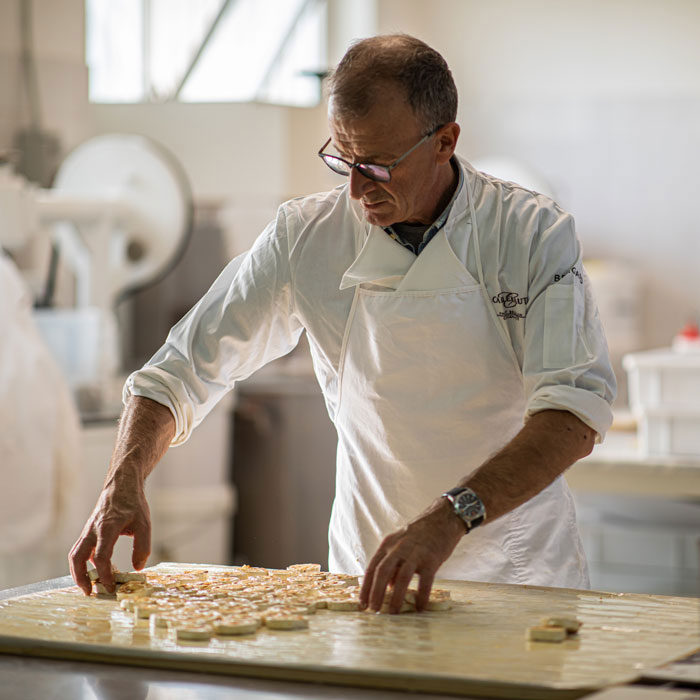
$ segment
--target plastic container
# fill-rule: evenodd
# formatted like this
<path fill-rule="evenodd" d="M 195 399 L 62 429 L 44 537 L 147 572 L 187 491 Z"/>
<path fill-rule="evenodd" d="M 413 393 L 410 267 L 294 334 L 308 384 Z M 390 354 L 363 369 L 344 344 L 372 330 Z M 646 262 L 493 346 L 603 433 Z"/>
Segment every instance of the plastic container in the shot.
<path fill-rule="evenodd" d="M 675 352 L 684 353 L 696 353 L 700 354 L 700 329 L 696 323 L 687 323 L 673 339 L 672 347 Z"/>
<path fill-rule="evenodd" d="M 680 409 L 650 408 L 638 417 L 638 441 L 640 450 L 645 454 L 665 456 L 667 455 L 700 457 L 700 409 Z"/>
<path fill-rule="evenodd" d="M 630 409 L 638 417 L 649 409 L 680 409 L 685 410 L 694 409 L 700 414 L 700 353 L 682 353 L 667 349 L 661 349 L 625 355 L 623 365 L 628 374 L 629 386 L 628 385 Z"/>
<path fill-rule="evenodd" d="M 638 442 L 640 451 L 646 455 L 700 456 L 700 352 L 679 352 L 668 348 L 626 355 L 623 359 L 623 366 L 627 370 L 630 407 L 638 421 Z"/>

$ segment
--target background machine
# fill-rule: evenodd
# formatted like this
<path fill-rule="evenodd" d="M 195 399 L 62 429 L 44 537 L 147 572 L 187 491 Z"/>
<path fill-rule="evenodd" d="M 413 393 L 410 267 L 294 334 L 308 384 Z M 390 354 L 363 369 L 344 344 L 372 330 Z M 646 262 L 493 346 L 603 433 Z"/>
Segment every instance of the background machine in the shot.
<path fill-rule="evenodd" d="M 72 392 L 81 417 L 81 467 L 82 513 L 74 514 L 78 522 L 87 518 L 99 493 L 115 440 L 124 374 L 135 367 L 124 367 L 123 357 L 133 334 L 133 303 L 126 303 L 136 291 L 156 283 L 170 272 L 186 249 L 192 233 L 193 206 L 189 183 L 177 161 L 154 141 L 137 135 L 111 134 L 87 140 L 68 155 L 59 168 L 51 188 L 39 188 L 12 172 L 10 164 L 0 165 L 0 246 L 26 264 L 19 265 L 35 288 L 40 275 L 43 288 L 34 290 L 38 298 L 33 317 Z M 230 557 L 231 518 L 236 496 L 230 480 L 231 400 L 223 402 L 190 441 L 165 455 L 164 464 L 149 479 L 148 488 L 153 520 L 152 560 L 197 560 L 225 563 Z M 118 544 L 115 565 L 130 567 L 129 541 Z M 50 241 L 48 271 L 29 250 L 44 247 Z"/>

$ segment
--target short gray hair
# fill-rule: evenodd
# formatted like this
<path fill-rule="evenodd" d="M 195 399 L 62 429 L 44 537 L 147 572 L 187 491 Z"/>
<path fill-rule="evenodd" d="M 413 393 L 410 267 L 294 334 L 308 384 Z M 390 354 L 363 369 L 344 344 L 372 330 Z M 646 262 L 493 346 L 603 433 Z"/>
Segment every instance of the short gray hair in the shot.
<path fill-rule="evenodd" d="M 406 34 L 386 34 L 363 39 L 353 43 L 329 78 L 328 94 L 339 114 L 357 118 L 366 117 L 385 84 L 394 84 L 403 90 L 415 115 L 428 133 L 456 119 L 458 99 L 456 86 L 446 61 L 437 51 L 418 39 Z"/>

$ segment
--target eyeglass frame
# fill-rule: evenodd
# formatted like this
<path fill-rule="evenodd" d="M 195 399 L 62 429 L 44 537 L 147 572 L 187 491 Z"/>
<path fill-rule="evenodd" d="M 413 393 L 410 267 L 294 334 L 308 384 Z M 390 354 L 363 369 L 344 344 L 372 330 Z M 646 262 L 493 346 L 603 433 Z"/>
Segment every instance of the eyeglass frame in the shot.
<path fill-rule="evenodd" d="M 379 182 L 391 182 L 391 171 L 397 167 L 402 161 L 437 132 L 443 125 L 435 127 L 431 132 L 426 134 L 412 147 L 389 165 L 382 165 L 371 163 L 351 163 L 339 156 L 325 153 L 323 151 L 331 141 L 332 137 L 327 140 L 319 150 L 317 154 L 330 169 L 337 174 L 347 177 L 349 177 L 353 168 L 357 169 L 359 173 L 371 180 Z M 367 173 L 362 170 L 363 167 L 368 167 L 381 168 L 387 171 L 387 180 L 382 180 Z M 327 158 L 331 158 L 344 164 L 348 167 L 348 172 L 344 173 L 337 170 L 328 162 Z"/>

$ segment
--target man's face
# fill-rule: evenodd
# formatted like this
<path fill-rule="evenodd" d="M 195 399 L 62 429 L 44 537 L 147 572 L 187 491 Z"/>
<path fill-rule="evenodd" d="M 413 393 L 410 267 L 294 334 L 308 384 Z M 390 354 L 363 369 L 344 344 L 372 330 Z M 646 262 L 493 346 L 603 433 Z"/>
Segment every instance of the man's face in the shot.
<path fill-rule="evenodd" d="M 353 168 L 349 176 L 350 196 L 360 202 L 368 223 L 385 226 L 401 222 L 430 224 L 440 212 L 436 210 L 444 193 L 441 184 L 444 180 L 446 159 L 437 136 L 433 136 L 404 159 L 391 172 L 391 182 L 372 181 Z M 389 165 L 420 141 L 425 134 L 425 129 L 414 115 L 403 93 L 396 87 L 388 86 L 367 117 L 359 119 L 343 118 L 343 114 L 336 114 L 332 98 L 329 105 L 329 125 L 333 146 L 341 157 L 352 163 L 360 162 Z"/>

